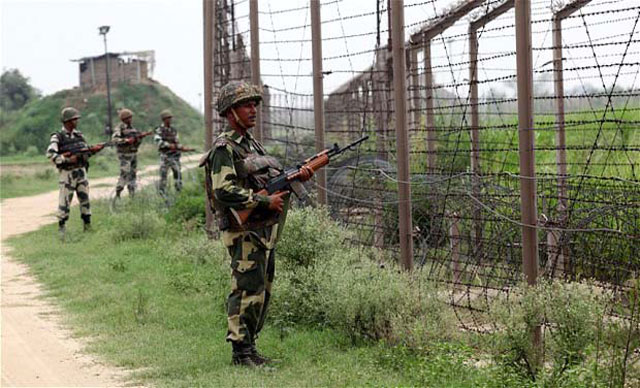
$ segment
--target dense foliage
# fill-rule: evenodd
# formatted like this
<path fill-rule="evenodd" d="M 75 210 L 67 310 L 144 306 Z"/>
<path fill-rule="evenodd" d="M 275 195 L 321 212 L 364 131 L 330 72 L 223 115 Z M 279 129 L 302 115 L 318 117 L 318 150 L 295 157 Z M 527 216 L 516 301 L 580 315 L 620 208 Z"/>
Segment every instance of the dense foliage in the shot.
<path fill-rule="evenodd" d="M 24 154 L 28 152 L 43 154 L 48 145 L 50 134 L 60 129 L 60 110 L 67 106 L 77 107 L 82 116 L 78 128 L 84 133 L 90 143 L 105 141 L 106 107 L 106 92 L 102 90 L 86 90 L 76 88 L 66 90 L 29 102 L 20 110 L 8 116 L 0 125 L 0 155 Z M 164 86 L 156 82 L 140 84 L 113 84 L 112 93 L 113 120 L 114 127 L 119 121 L 116 111 L 126 107 L 134 112 L 133 125 L 141 130 L 150 130 L 161 124 L 159 114 L 164 109 L 171 109 L 174 116 L 173 124 L 179 129 L 182 142 L 189 144 L 201 143 L 203 127 L 203 119 L 200 113 Z"/>

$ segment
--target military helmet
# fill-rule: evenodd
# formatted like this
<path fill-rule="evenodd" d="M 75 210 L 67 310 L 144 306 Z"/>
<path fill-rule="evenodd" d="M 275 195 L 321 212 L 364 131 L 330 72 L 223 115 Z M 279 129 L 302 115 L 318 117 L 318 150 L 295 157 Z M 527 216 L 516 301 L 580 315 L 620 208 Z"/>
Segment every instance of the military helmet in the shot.
<path fill-rule="evenodd" d="M 262 100 L 262 91 L 260 87 L 243 81 L 231 81 L 221 88 L 217 102 L 216 108 L 220 116 L 224 117 L 229 109 L 247 101 L 254 101 L 259 104 Z"/>
<path fill-rule="evenodd" d="M 71 120 L 80 118 L 81 116 L 78 110 L 72 107 L 65 107 L 61 112 L 61 120 L 63 123 Z"/>
<path fill-rule="evenodd" d="M 119 118 L 122 120 L 124 120 L 133 116 L 133 114 L 131 110 L 124 108 L 119 111 Z"/>
<path fill-rule="evenodd" d="M 164 109 L 160 114 L 161 119 L 170 118 L 172 117 L 172 113 L 171 112 L 169 109 Z"/>

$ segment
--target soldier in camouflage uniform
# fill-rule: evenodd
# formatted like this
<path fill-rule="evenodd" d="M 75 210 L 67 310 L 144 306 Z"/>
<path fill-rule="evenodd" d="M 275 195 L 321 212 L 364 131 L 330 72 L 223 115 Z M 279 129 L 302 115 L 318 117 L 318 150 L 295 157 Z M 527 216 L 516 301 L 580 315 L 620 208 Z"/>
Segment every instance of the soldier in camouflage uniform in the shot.
<path fill-rule="evenodd" d="M 234 365 L 259 366 L 271 361 L 258 353 L 255 346 L 255 341 L 265 321 L 275 272 L 275 257 L 274 250 L 281 223 L 280 217 L 288 199 L 288 192 L 281 192 L 270 195 L 256 194 L 261 190 L 268 179 L 280 173 L 282 168 L 278 161 L 267 155 L 262 145 L 254 139 L 249 129 L 256 125 L 257 106 L 262 100 L 261 90 L 256 86 L 243 82 L 233 81 L 222 87 L 217 103 L 217 109 L 221 117 L 226 118 L 229 124 L 216 139 L 212 148 L 205 156 L 200 164 L 205 166 L 210 205 L 215 210 L 224 243 L 231 255 L 232 283 L 227 302 L 228 330 L 226 338 L 232 345 L 232 360 Z M 235 212 L 244 209 L 254 209 L 249 219 L 241 226 L 234 216 Z"/>
<path fill-rule="evenodd" d="M 63 153 L 89 148 L 82 133 L 76 129 L 78 120 L 81 116 L 77 110 L 68 106 L 61 111 L 61 119 L 63 126 L 61 130 L 52 134 L 46 153 L 48 158 L 54 162 L 59 171 L 59 202 L 57 216 L 58 220 L 60 237 L 64 240 L 65 224 L 69 217 L 70 207 L 75 191 L 78 198 L 85 232 L 90 229 L 91 215 L 89 196 L 89 184 L 87 178 L 87 171 L 88 163 L 87 158 L 74 155 L 64 157 Z"/>
<path fill-rule="evenodd" d="M 160 114 L 163 124 L 155 129 L 154 134 L 154 140 L 158 147 L 158 151 L 160 155 L 160 175 L 159 190 L 162 196 L 166 194 L 168 172 L 169 168 L 173 174 L 175 189 L 179 192 L 182 187 L 181 164 L 180 165 L 181 150 L 182 146 L 180 145 L 176 128 L 171 126 L 172 115 L 169 110 L 163 110 Z"/>
<path fill-rule="evenodd" d="M 141 132 L 132 127 L 132 122 L 133 114 L 131 110 L 127 109 L 122 109 L 119 113 L 119 117 L 122 122 L 116 126 L 115 130 L 112 136 L 112 141 L 116 144 L 118 158 L 120 163 L 120 175 L 116 187 L 116 194 L 115 199 L 119 198 L 126 184 L 130 197 L 134 195 L 136 189 L 137 169 L 137 152 L 141 142 L 139 136 Z"/>

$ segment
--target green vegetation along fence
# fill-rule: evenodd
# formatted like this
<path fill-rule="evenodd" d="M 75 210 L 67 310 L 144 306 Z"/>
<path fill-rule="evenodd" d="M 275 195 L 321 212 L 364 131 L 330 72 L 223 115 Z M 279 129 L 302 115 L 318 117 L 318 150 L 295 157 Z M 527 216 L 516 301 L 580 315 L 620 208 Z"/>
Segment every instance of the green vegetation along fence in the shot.
<path fill-rule="evenodd" d="M 511 0 L 461 1 L 432 0 L 351 2 L 335 0 L 283 3 L 271 1 L 260 2 L 254 29 L 250 29 L 251 1 L 216 0 L 213 91 L 231 79 L 251 79 L 250 41 L 259 38 L 260 53 L 258 66 L 266 94 L 261 117 L 263 142 L 289 166 L 316 151 L 316 112 L 324 112 L 324 143 L 344 143 L 369 134 L 370 140 L 356 152 L 327 168 L 326 185 L 319 179 L 311 189 L 327 193 L 331 215 L 357 232 L 352 243 L 378 247 L 381 260 L 399 259 L 406 243 L 414 269 L 447 286 L 447 298 L 465 330 L 492 331 L 497 327 L 487 314 L 498 301 L 526 276 L 530 283 L 539 277 L 576 281 L 588 279 L 613 294 L 609 315 L 628 322 L 630 333 L 638 334 L 638 311 L 629 296 L 640 278 L 640 90 L 640 6 L 632 0 L 516 1 Z M 395 54 L 391 28 L 394 12 L 403 12 L 405 75 L 392 65 L 403 56 Z M 312 55 L 311 7 L 321 8 L 322 58 Z M 410 186 L 410 222 L 399 217 L 399 187 Z M 324 107 L 314 103 L 313 78 L 322 75 Z M 408 155 L 399 154 L 398 132 L 408 127 Z M 407 111 L 396 111 L 397 96 L 406 94 Z M 411 225 L 409 242 L 399 233 L 403 225 Z M 409 167 L 408 181 L 399 176 L 405 162 Z M 403 76 L 407 86 L 400 95 L 395 90 Z M 637 362 L 638 353 L 629 352 L 628 363 Z M 534 90 L 527 99 L 526 89 L 530 81 Z M 533 115 L 524 113 L 529 102 Z M 534 232 L 524 240 L 523 232 Z"/>

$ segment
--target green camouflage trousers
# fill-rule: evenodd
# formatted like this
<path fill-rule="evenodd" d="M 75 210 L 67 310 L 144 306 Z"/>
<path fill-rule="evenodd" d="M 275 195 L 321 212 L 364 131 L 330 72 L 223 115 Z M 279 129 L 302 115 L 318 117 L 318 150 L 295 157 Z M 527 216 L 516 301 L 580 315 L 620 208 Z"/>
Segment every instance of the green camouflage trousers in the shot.
<path fill-rule="evenodd" d="M 124 188 L 126 184 L 129 192 L 135 191 L 136 187 L 137 171 L 137 153 L 118 153 L 118 156 L 120 164 L 120 173 L 118 181 L 116 187 L 116 191 L 121 192 Z"/>
<path fill-rule="evenodd" d="M 223 240 L 231 256 L 232 281 L 231 290 L 227 300 L 228 327 L 227 340 L 239 343 L 250 344 L 256 339 L 264 324 L 271 295 L 271 290 L 275 272 L 275 257 L 274 248 L 278 225 L 275 225 L 253 231 L 237 232 L 223 232 Z"/>
<path fill-rule="evenodd" d="M 160 193 L 165 193 L 167 185 L 168 172 L 169 168 L 173 173 L 174 183 L 176 191 L 180 191 L 182 187 L 181 165 L 180 160 L 180 155 L 172 155 L 161 153 L 160 156 L 160 176 L 159 189 Z"/>
<path fill-rule="evenodd" d="M 67 220 L 69 216 L 70 207 L 75 191 L 77 194 L 78 200 L 80 204 L 81 215 L 91 215 L 89 197 L 89 184 L 86 178 L 86 169 L 82 167 L 71 170 L 59 169 L 59 201 L 57 217 L 60 220 Z"/>

